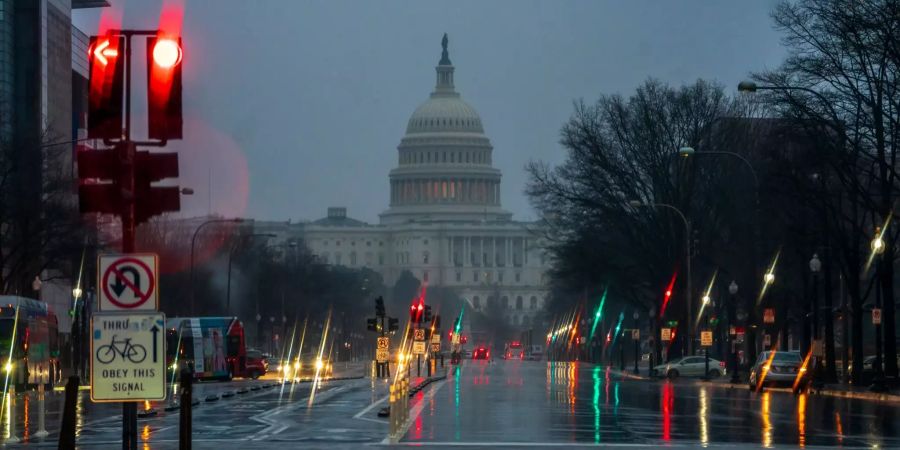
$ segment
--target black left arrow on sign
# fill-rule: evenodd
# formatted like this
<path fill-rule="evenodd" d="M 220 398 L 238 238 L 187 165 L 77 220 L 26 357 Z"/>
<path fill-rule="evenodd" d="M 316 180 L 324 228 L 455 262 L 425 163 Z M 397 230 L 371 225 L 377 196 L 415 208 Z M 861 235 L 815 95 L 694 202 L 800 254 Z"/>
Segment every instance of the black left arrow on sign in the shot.
<path fill-rule="evenodd" d="M 122 281 L 122 277 L 124 277 L 126 273 L 131 273 L 133 284 L 136 289 L 135 295 L 138 296 L 142 295 L 141 290 L 141 279 L 139 271 L 135 268 L 130 266 L 126 266 L 118 270 L 115 279 L 115 284 L 111 285 L 111 287 L 117 296 L 121 296 L 127 287 L 128 289 L 128 284 Z"/>
<path fill-rule="evenodd" d="M 157 335 L 159 331 L 159 329 L 156 325 L 152 325 L 154 326 L 150 329 L 150 331 L 153 335 L 153 350 L 152 354 L 153 358 L 153 362 L 156 363 L 157 361 Z"/>

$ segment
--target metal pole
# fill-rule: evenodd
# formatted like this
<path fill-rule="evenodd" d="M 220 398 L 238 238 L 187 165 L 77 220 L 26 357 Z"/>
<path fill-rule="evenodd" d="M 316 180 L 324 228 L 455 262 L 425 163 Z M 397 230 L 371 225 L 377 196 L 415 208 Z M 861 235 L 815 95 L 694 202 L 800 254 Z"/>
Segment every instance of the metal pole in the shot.
<path fill-rule="evenodd" d="M 46 429 L 45 385 L 45 380 L 42 379 L 37 388 L 38 396 L 38 406 L 39 410 L 38 431 L 33 434 L 37 437 L 44 437 L 48 435 L 48 431 Z"/>
<path fill-rule="evenodd" d="M 190 450 L 191 446 L 192 436 L 192 387 L 193 375 L 188 368 L 182 368 L 180 375 L 180 386 L 181 390 L 180 397 L 179 436 L 179 450 Z"/>
<path fill-rule="evenodd" d="M 694 329 L 692 315 L 692 293 L 691 252 L 691 238 L 692 234 L 691 223 L 686 217 L 682 217 L 685 219 L 686 235 L 685 249 L 686 253 L 686 272 L 687 276 L 686 285 L 686 298 L 687 310 L 688 332 L 688 344 L 687 348 L 689 356 L 693 354 Z"/>

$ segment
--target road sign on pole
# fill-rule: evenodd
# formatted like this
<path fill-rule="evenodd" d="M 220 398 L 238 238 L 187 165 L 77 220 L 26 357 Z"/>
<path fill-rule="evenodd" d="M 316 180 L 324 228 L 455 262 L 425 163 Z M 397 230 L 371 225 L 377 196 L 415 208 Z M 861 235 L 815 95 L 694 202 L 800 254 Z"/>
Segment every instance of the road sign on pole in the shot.
<path fill-rule="evenodd" d="M 385 336 L 381 337 L 377 337 L 377 349 L 388 349 L 389 347 L 389 337 Z"/>
<path fill-rule="evenodd" d="M 664 341 L 671 341 L 671 328 L 662 328 L 661 331 L 661 340 Z"/>
<path fill-rule="evenodd" d="M 440 342 L 432 342 L 430 346 L 431 346 L 431 352 L 437 353 L 441 351 L 441 346 Z"/>
<path fill-rule="evenodd" d="M 774 308 L 766 308 L 764 311 L 764 323 L 767 324 L 773 324 L 775 321 L 775 313 Z"/>
<path fill-rule="evenodd" d="M 701 346 L 708 347 L 709 347 L 713 345 L 713 335 L 712 331 L 701 331 Z"/>
<path fill-rule="evenodd" d="M 384 349 L 380 348 L 379 348 L 377 349 L 376 350 L 376 361 L 379 363 L 383 363 L 388 362 L 389 358 L 389 349 L 385 348 Z"/>
<path fill-rule="evenodd" d="M 640 340 L 640 330 L 638 329 L 633 329 L 632 332 L 632 339 L 635 340 Z"/>
<path fill-rule="evenodd" d="M 414 341 L 413 344 L 412 353 L 416 355 L 421 355 L 426 353 L 425 348 L 426 350 L 426 346 L 424 341 Z"/>
<path fill-rule="evenodd" d="M 164 400 L 166 396 L 166 388 L 165 314 L 161 313 L 143 313 L 99 312 L 94 314 L 91 320 L 91 399 L 95 402 L 110 402 L 156 400 Z"/>
<path fill-rule="evenodd" d="M 874 325 L 880 325 L 882 322 L 882 310 L 879 308 L 873 308 L 872 310 L 871 317 L 873 326 Z"/>
<path fill-rule="evenodd" d="M 158 311 L 158 290 L 157 285 L 158 259 L 156 254 L 125 254 L 123 255 L 100 255 L 98 265 L 99 309 L 103 311 Z"/>
<path fill-rule="evenodd" d="M 419 328 L 418 328 L 414 330 L 414 340 L 417 341 L 424 341 L 425 339 L 425 329 Z"/>

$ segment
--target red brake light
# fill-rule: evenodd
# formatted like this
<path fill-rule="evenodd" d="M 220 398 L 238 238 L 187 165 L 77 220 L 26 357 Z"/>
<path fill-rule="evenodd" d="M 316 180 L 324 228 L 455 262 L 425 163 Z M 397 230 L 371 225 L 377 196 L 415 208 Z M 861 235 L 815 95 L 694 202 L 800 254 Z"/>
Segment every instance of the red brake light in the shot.
<path fill-rule="evenodd" d="M 161 38 L 156 41 L 153 50 L 153 62 L 162 68 L 170 68 L 175 66 L 181 61 L 182 55 L 182 50 L 177 41 L 169 38 Z"/>
<path fill-rule="evenodd" d="M 719 364 L 719 366 L 724 368 L 726 365 L 724 361 L 720 361 Z"/>

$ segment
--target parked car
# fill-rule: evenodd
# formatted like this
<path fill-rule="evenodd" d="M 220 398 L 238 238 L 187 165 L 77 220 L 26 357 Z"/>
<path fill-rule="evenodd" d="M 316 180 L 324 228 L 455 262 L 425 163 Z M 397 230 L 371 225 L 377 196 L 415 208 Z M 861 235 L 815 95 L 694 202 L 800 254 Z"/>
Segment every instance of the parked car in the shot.
<path fill-rule="evenodd" d="M 253 379 L 256 379 L 266 374 L 270 365 L 269 361 L 265 359 L 260 351 L 255 349 L 247 349 L 246 356 L 246 372 L 247 376 Z"/>
<path fill-rule="evenodd" d="M 675 379 L 679 377 L 703 377 L 706 373 L 706 361 L 704 356 L 689 356 L 673 360 L 668 363 L 655 366 L 651 371 L 651 375 Z M 726 374 L 725 362 L 710 358 L 708 376 L 712 378 L 716 378 Z"/>
<path fill-rule="evenodd" d="M 802 356 L 799 352 L 787 351 L 775 351 L 773 356 L 771 351 L 766 351 L 759 354 L 755 363 L 750 370 L 748 385 L 750 389 L 756 389 L 761 376 L 764 384 L 768 385 L 773 384 L 782 384 L 793 385 L 799 373 L 805 379 L 807 369 L 802 366 Z"/>

